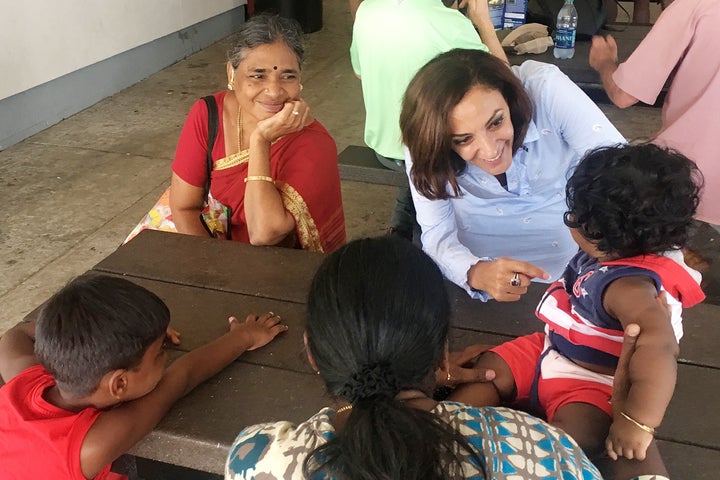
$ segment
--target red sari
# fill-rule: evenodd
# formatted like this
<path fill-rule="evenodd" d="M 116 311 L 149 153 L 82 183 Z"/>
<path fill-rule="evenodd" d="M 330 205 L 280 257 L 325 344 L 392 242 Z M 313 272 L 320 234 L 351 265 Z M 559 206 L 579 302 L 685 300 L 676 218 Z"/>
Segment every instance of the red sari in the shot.
<path fill-rule="evenodd" d="M 345 243 L 345 227 L 337 160 L 337 151 L 334 141 L 327 131 L 317 120 L 300 131 L 282 137 L 270 147 L 271 174 L 280 193 L 286 209 L 295 219 L 295 234 L 290 246 L 320 252 L 331 252 Z M 211 193 L 213 197 L 231 209 L 231 236 L 234 241 L 250 242 L 244 210 L 245 179 L 247 175 L 249 151 L 245 151 L 226 156 L 225 149 L 222 107 L 225 91 L 215 94 L 219 117 L 218 136 L 212 151 L 214 166 L 211 178 Z M 205 160 L 207 140 L 207 107 L 201 99 L 191 109 L 181 134 L 172 168 L 174 172 L 187 183 L 199 187 L 204 185 L 206 174 Z"/>

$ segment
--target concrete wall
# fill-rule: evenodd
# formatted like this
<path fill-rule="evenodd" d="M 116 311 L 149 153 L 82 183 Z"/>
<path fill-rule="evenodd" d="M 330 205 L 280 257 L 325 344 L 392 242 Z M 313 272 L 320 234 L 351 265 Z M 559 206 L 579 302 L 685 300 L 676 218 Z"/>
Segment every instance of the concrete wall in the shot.
<path fill-rule="evenodd" d="M 3 2 L 0 25 L 0 150 L 5 148 L 69 116 L 232 33 L 244 20 L 244 0 L 216 0 L 208 1 L 186 0 L 36 0 L 29 2 Z"/>

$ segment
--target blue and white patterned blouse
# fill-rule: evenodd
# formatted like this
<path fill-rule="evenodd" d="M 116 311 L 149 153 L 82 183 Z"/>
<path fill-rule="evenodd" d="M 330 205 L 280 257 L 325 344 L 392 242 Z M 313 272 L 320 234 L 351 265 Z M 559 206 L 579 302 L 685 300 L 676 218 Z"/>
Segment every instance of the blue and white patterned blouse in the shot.
<path fill-rule="evenodd" d="M 470 445 L 476 449 L 484 463 L 481 468 L 467 456 L 462 463 L 465 477 L 469 479 L 526 480 L 546 479 L 581 480 L 602 479 L 601 475 L 573 439 L 562 431 L 531 415 L 511 409 L 490 407 L 478 408 L 458 403 L 445 401 L 439 403 L 432 411 L 466 437 Z M 306 421 L 296 426 L 288 422 L 282 422 L 254 425 L 243 430 L 234 441 L 226 463 L 225 476 L 226 480 L 240 480 L 303 479 L 302 468 L 307 455 L 336 435 L 329 417 L 336 412 L 329 408 L 325 408 Z"/>

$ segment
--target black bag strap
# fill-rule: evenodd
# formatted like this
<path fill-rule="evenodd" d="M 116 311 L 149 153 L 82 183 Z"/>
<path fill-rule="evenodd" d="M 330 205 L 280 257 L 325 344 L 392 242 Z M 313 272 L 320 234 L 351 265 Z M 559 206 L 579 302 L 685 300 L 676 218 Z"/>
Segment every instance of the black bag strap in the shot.
<path fill-rule="evenodd" d="M 208 112 L 208 134 L 206 160 L 206 178 L 204 188 L 203 198 L 206 199 L 210 191 L 211 174 L 213 169 L 212 151 L 218 132 L 218 108 L 214 96 L 210 95 L 203 98 L 207 106 Z"/>

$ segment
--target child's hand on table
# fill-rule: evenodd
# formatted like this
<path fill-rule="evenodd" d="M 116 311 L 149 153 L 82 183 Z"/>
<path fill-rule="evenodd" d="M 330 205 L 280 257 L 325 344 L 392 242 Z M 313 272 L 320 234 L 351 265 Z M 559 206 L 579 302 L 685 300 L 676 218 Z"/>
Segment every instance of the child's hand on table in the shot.
<path fill-rule="evenodd" d="M 166 339 L 170 341 L 173 345 L 179 345 L 181 341 L 180 336 L 181 338 L 181 336 L 180 332 L 169 326 L 168 326 L 166 330 Z"/>
<path fill-rule="evenodd" d="M 231 332 L 238 332 L 246 335 L 249 343 L 247 350 L 254 350 L 267 344 L 281 333 L 288 330 L 288 326 L 280 323 L 281 319 L 279 315 L 269 312 L 259 316 L 252 314 L 248 315 L 243 323 L 239 322 L 236 317 L 232 316 L 228 318 Z"/>

